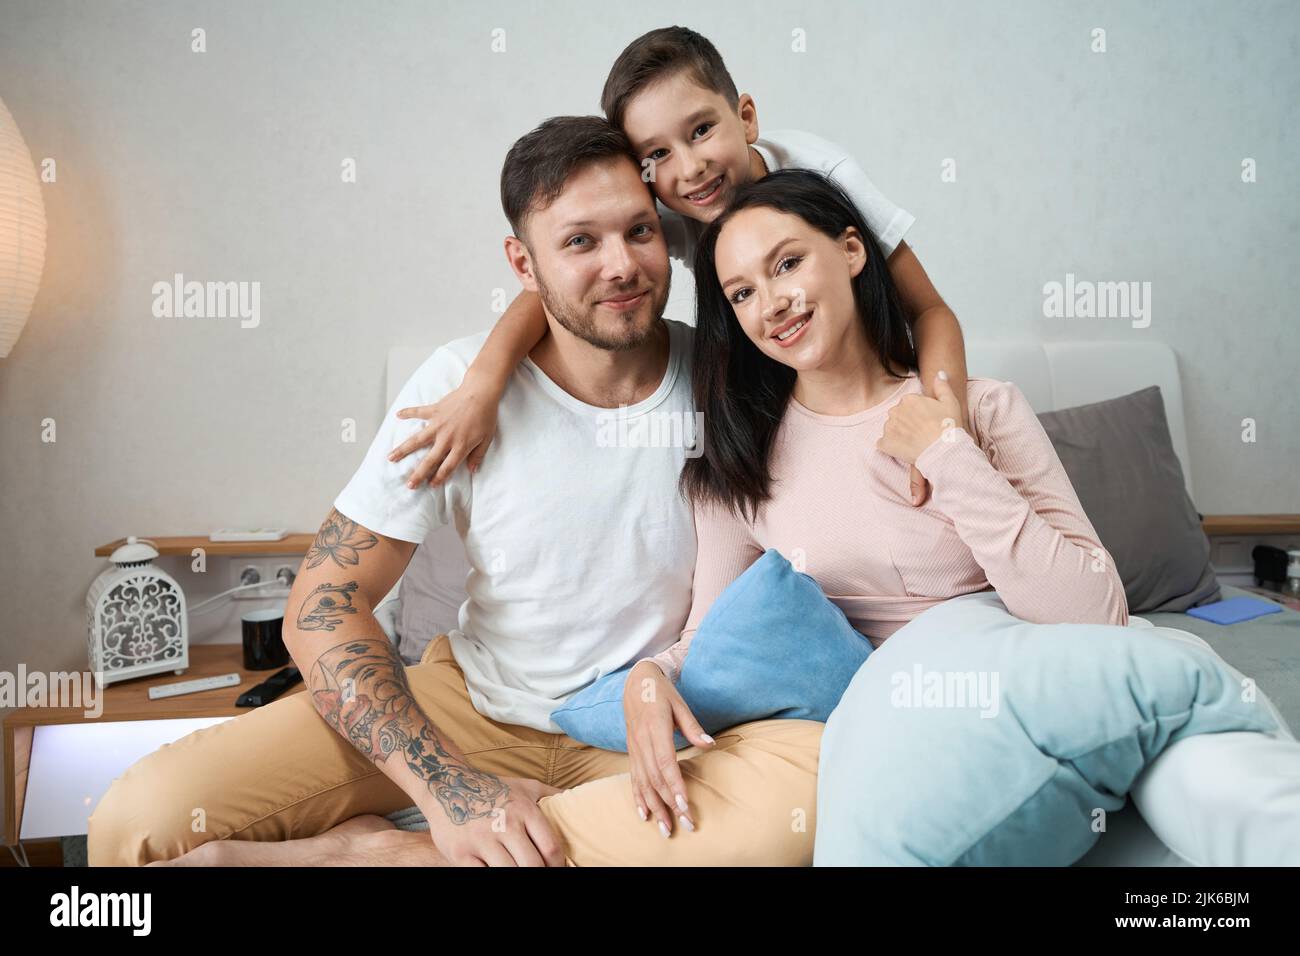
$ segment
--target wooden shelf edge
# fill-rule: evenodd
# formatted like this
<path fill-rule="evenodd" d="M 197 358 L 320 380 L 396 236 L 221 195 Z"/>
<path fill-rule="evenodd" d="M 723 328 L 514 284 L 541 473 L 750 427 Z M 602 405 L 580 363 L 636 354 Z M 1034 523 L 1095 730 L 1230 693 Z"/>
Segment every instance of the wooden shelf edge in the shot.
<path fill-rule="evenodd" d="M 1202 528 L 1208 536 L 1300 534 L 1300 514 L 1262 514 L 1258 515 L 1202 515 Z"/>
<path fill-rule="evenodd" d="M 314 533 L 292 533 L 277 541 L 213 542 L 205 535 L 181 536 L 136 536 L 149 538 L 161 555 L 179 555 L 190 556 L 194 548 L 203 548 L 208 555 L 226 556 L 239 555 L 279 555 L 306 554 L 315 538 Z M 121 538 L 95 548 L 94 555 L 102 557 L 110 556 L 115 549 L 126 543 L 126 538 Z"/>
<path fill-rule="evenodd" d="M 3 845 L 12 846 L 19 843 L 20 824 L 25 804 L 26 789 L 33 731 L 32 727 L 6 727 L 4 734 L 4 779 L 6 783 L 6 805 L 3 838 Z"/>

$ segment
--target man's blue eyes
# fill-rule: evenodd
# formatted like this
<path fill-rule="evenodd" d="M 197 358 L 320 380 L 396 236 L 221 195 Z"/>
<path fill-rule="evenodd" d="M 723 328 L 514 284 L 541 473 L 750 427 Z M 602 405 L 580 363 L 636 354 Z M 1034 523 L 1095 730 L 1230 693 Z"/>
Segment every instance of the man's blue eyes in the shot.
<path fill-rule="evenodd" d="M 632 228 L 631 232 L 634 238 L 645 238 L 653 235 L 653 228 L 647 225 L 644 225 Z M 574 247 L 580 242 L 586 244 L 590 244 L 590 237 L 583 235 L 571 237 L 565 246 Z"/>

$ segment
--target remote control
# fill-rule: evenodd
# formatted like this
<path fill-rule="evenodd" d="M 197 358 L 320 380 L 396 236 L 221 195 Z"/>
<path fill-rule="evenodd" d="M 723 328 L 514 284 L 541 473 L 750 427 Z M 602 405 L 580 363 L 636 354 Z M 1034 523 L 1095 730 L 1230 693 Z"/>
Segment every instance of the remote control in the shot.
<path fill-rule="evenodd" d="M 236 706 L 244 707 L 260 706 L 270 702 L 302 679 L 298 668 L 290 666 L 279 671 L 265 681 L 241 695 L 236 702 Z"/>
<path fill-rule="evenodd" d="M 265 541 L 276 541 L 281 540 L 287 536 L 287 529 L 281 528 L 259 529 L 221 529 L 210 532 L 209 541 L 220 542 Z"/>
<path fill-rule="evenodd" d="M 159 699 L 224 687 L 236 686 L 242 681 L 239 673 L 231 673 L 225 675 L 201 678 L 150 687 L 148 693 L 149 699 Z"/>

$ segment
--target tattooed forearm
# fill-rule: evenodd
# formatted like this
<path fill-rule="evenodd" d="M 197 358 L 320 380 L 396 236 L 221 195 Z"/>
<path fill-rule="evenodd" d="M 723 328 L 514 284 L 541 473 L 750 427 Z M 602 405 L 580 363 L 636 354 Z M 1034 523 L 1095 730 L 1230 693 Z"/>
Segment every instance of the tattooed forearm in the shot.
<path fill-rule="evenodd" d="M 358 589 L 358 581 L 349 581 L 341 585 L 324 582 L 318 585 L 306 598 L 299 612 L 296 623 L 299 631 L 334 631 L 336 627 L 348 615 L 355 615 L 357 611 L 352 602 L 352 596 Z"/>
<path fill-rule="evenodd" d="M 341 567 L 354 566 L 359 563 L 359 551 L 375 547 L 378 538 L 333 508 L 319 530 L 306 556 L 306 568 L 315 568 L 328 559 Z"/>
<path fill-rule="evenodd" d="M 454 824 L 490 815 L 507 800 L 510 790 L 497 776 L 474 769 L 461 755 L 451 753 L 437 729 L 420 710 L 410 691 L 403 663 L 388 638 L 368 635 L 366 623 L 373 623 L 368 614 L 346 625 L 341 634 L 364 632 L 321 653 L 309 669 L 308 686 L 313 704 L 327 723 L 376 764 L 384 764 L 392 753 L 399 754 L 399 763 L 423 783 Z M 341 569 L 359 565 L 361 552 L 376 547 L 379 537 L 332 508 L 306 555 L 305 570 L 330 562 Z M 333 632 L 366 608 L 353 606 L 360 582 L 350 579 L 344 583 L 320 582 L 305 598 L 296 617 L 296 630 Z"/>
<path fill-rule="evenodd" d="M 421 713 L 410 691 L 403 663 L 390 642 L 384 638 L 359 638 L 342 643 L 322 653 L 313 666 L 308 685 L 314 704 L 326 721 L 376 764 L 386 761 L 390 754 L 398 753 L 412 773 L 423 781 L 454 824 L 489 815 L 505 803 L 510 790 L 498 777 L 471 767 L 447 751 L 436 727 Z"/>

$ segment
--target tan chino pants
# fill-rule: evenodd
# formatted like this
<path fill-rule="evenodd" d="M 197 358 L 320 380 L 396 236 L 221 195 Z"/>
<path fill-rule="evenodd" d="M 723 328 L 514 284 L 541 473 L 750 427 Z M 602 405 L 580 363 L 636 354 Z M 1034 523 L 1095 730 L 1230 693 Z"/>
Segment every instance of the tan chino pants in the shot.
<path fill-rule="evenodd" d="M 499 775 L 531 778 L 561 789 L 538 804 L 563 844 L 569 865 L 810 865 L 813 856 L 817 768 L 822 722 L 787 719 L 754 721 L 715 734 L 716 746 L 707 752 L 693 746 L 678 753 L 697 830 L 689 832 L 678 822 L 666 840 L 653 820 L 641 822 L 632 798 L 627 755 L 584 745 L 565 735 L 495 722 L 474 709 L 445 634 L 431 640 L 419 664 L 406 668 L 412 694 L 428 717 L 463 750 L 474 767 Z M 137 865 L 176 857 L 211 839 L 281 841 L 317 835 L 361 813 L 384 815 L 412 806 L 412 799 L 325 722 L 303 692 L 179 739 L 138 761 L 117 778 L 89 818 L 89 865 Z"/>

